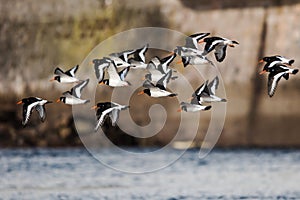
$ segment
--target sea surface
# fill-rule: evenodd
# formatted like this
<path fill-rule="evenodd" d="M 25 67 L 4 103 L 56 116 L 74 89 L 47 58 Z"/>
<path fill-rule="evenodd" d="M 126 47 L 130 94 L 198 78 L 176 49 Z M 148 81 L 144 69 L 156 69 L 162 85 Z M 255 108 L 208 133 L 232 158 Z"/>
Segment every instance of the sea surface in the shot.
<path fill-rule="evenodd" d="M 245 150 L 237 149 L 228 150 L 218 149 L 214 150 L 204 159 L 199 159 L 197 150 L 189 150 L 173 164 L 155 172 L 138 174 L 131 174 L 114 170 L 102 164 L 92 156 L 83 148 L 72 148 L 68 149 L 0 149 L 0 199 L 28 199 L 32 200 L 57 199 L 119 199 L 123 200 L 136 199 L 172 200 L 195 199 L 300 199 L 300 150 L 256 149 Z M 105 156 L 117 162 L 139 167 L 145 164 L 137 160 L 129 160 L 125 157 L 121 159 L 107 148 Z M 177 150 L 171 150 L 167 153 L 163 152 L 159 157 L 166 158 L 171 154 L 176 154 Z M 135 148 L 135 152 L 144 151 L 144 149 Z"/>

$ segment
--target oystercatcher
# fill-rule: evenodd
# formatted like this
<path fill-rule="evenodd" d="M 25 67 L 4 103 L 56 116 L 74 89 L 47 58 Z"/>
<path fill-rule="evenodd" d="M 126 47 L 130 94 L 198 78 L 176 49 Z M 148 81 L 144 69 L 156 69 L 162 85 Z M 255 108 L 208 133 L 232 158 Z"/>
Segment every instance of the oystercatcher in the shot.
<path fill-rule="evenodd" d="M 49 81 L 53 81 L 55 80 L 61 83 L 75 83 L 81 81 L 75 77 L 75 74 L 79 67 L 79 65 L 77 65 L 72 68 L 64 72 L 64 71 L 57 67 L 54 72 L 54 73 L 56 76 Z"/>
<path fill-rule="evenodd" d="M 184 47 L 198 50 L 198 43 L 202 41 L 201 40 L 211 34 L 209 33 L 196 33 L 191 35 L 187 37 L 186 36 L 185 42 L 186 42 L 184 46 Z"/>
<path fill-rule="evenodd" d="M 112 62 L 111 59 L 105 57 L 101 59 L 94 59 L 93 62 L 94 66 L 95 74 L 99 83 L 100 82 L 104 79 L 104 71 L 110 64 Z"/>
<path fill-rule="evenodd" d="M 89 80 L 90 79 L 85 79 L 87 80 L 83 81 L 72 88 L 71 89 L 70 91 L 67 91 L 62 94 L 63 96 L 58 99 L 57 102 L 62 102 L 66 104 L 71 105 L 85 104 L 91 101 L 89 100 L 87 100 L 81 99 L 81 93 L 84 87 L 88 84 Z"/>
<path fill-rule="evenodd" d="M 214 54 L 215 54 L 216 59 L 218 62 L 222 62 L 224 59 L 226 55 L 226 50 L 227 46 L 234 47 L 239 44 L 237 41 L 226 39 L 228 38 L 216 37 L 208 37 L 203 39 L 204 40 L 202 41 L 206 43 L 204 49 L 203 55 L 205 55 L 209 53 L 213 50 L 215 50 Z"/>
<path fill-rule="evenodd" d="M 148 96 L 157 98 L 160 97 L 172 97 L 177 96 L 177 94 L 170 92 L 166 90 L 167 86 L 167 84 L 169 81 L 171 77 L 172 73 L 171 73 L 172 71 L 170 69 L 169 73 L 165 74 L 155 85 L 151 82 L 148 80 L 145 81 L 143 85 L 146 89 L 145 89 L 137 94 L 139 95 L 143 94 L 147 94 Z"/>
<path fill-rule="evenodd" d="M 161 59 L 156 56 L 150 60 L 146 69 L 150 72 L 149 73 L 145 75 L 145 79 L 146 79 L 156 84 L 165 74 L 170 73 L 171 73 L 171 80 L 174 80 L 179 77 L 175 76 L 172 77 L 172 69 L 170 68 L 169 67 L 170 64 L 174 59 L 176 55 L 174 54 L 171 55 L 166 57 L 162 59 Z"/>
<path fill-rule="evenodd" d="M 263 73 L 269 72 L 268 79 L 268 94 L 271 98 L 274 95 L 279 81 L 280 81 L 281 77 L 284 77 L 287 81 L 289 78 L 289 74 L 294 74 L 294 75 L 298 73 L 299 69 L 292 69 L 286 64 L 276 63 L 273 67 L 265 69 L 262 69 L 264 70 L 259 73 L 261 74 L 265 74 Z"/>
<path fill-rule="evenodd" d="M 119 112 L 128 108 L 130 107 L 126 105 L 122 105 L 112 102 L 100 102 L 102 103 L 97 103 L 97 105 L 92 107 L 91 109 L 97 109 L 96 115 L 98 120 L 96 126 L 94 130 L 97 131 L 100 126 L 102 126 L 105 120 L 108 116 L 111 118 L 112 126 L 115 126 L 119 117 Z"/>
<path fill-rule="evenodd" d="M 267 68 L 271 68 L 275 65 L 280 63 L 282 64 L 286 64 L 291 65 L 295 62 L 294 61 L 293 59 L 289 59 L 279 55 L 274 55 L 276 56 L 267 56 L 260 60 L 259 63 L 266 62 L 266 64 L 265 64 L 263 69 L 267 71 L 269 69 Z"/>
<path fill-rule="evenodd" d="M 107 85 L 113 87 L 118 87 L 129 86 L 130 84 L 129 82 L 125 81 L 125 77 L 126 77 L 130 68 L 131 67 L 127 67 L 122 70 L 119 72 L 117 72 L 117 69 L 114 63 L 112 63 L 108 66 L 107 70 L 109 77 L 109 79 L 102 80 L 102 81 L 98 83 L 101 85 Z"/>
<path fill-rule="evenodd" d="M 197 89 L 193 95 L 193 99 L 194 98 L 196 97 L 200 103 L 209 102 L 226 102 L 227 100 L 223 98 L 216 96 L 216 91 L 218 87 L 219 83 L 219 78 L 216 76 L 209 84 L 207 80 L 205 83 L 204 83 Z"/>
<path fill-rule="evenodd" d="M 44 122 L 46 117 L 46 114 L 45 105 L 53 102 L 37 97 L 27 97 L 29 98 L 24 98 L 18 102 L 16 103 L 18 104 L 22 104 L 23 102 L 23 116 L 22 125 L 25 127 L 28 122 L 31 115 L 33 111 L 34 108 L 38 113 L 41 121 Z"/>

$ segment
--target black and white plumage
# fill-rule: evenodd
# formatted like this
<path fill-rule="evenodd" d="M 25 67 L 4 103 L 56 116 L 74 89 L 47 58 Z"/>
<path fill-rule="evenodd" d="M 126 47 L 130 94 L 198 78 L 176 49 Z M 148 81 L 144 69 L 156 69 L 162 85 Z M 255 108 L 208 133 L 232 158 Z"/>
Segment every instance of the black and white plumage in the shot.
<path fill-rule="evenodd" d="M 103 84 L 113 87 L 119 87 L 128 86 L 131 84 L 125 80 L 125 78 L 127 75 L 130 69 L 130 67 L 127 67 L 122 70 L 119 72 L 118 72 L 116 67 L 114 63 L 112 63 L 108 66 L 107 70 L 109 77 L 109 79 L 105 79 L 102 81 L 98 83 L 101 85 L 105 85 Z"/>
<path fill-rule="evenodd" d="M 95 73 L 96 76 L 98 81 L 99 82 L 103 81 L 105 72 L 105 69 L 108 68 L 108 67 L 111 63 L 112 62 L 111 59 L 105 57 L 101 59 L 94 59 L 93 61 Z"/>
<path fill-rule="evenodd" d="M 130 65 L 131 69 L 146 69 L 147 66 L 145 54 L 149 47 L 149 44 L 144 45 L 142 48 L 139 49 L 136 49 L 134 53 L 133 52 L 133 57 L 131 58 L 129 58 L 128 62 Z"/>
<path fill-rule="evenodd" d="M 75 73 L 76 73 L 79 67 L 79 65 L 77 65 L 72 68 L 64 72 L 64 71 L 57 67 L 54 72 L 54 74 L 57 76 L 53 76 L 55 77 L 49 81 L 53 81 L 55 80 L 61 83 L 75 83 L 81 81 L 75 77 Z"/>
<path fill-rule="evenodd" d="M 194 103 L 181 102 L 180 105 L 181 108 L 177 111 L 180 112 L 180 111 L 191 112 L 195 112 L 203 110 L 209 110 L 211 109 L 211 105 L 206 106 L 199 103 L 200 102 Z"/>
<path fill-rule="evenodd" d="M 215 53 L 215 57 L 218 62 L 222 62 L 225 59 L 227 46 L 234 47 L 239 44 L 237 41 L 230 40 L 226 38 L 218 37 L 208 37 L 203 40 L 206 44 L 205 45 L 203 54 L 204 56 L 211 52 L 211 51 L 215 50 L 214 55 Z"/>
<path fill-rule="evenodd" d="M 145 94 L 149 95 L 148 96 L 157 98 L 160 97 L 172 97 L 177 96 L 177 94 L 167 91 L 167 84 L 170 80 L 172 75 L 172 71 L 171 70 L 161 78 L 156 84 L 156 85 L 151 82 L 148 80 L 145 81 L 143 85 L 146 89 L 138 93 L 138 95 Z"/>
<path fill-rule="evenodd" d="M 173 80 L 177 78 L 176 76 L 172 77 L 172 70 L 173 69 L 169 68 L 169 64 L 173 61 L 175 57 L 174 54 L 161 59 L 160 59 L 156 56 L 150 60 L 146 69 L 147 69 L 149 73 L 145 75 L 145 79 L 149 80 L 150 81 L 155 84 L 166 74 L 169 73 L 171 73 L 171 78 L 169 79 Z"/>
<path fill-rule="evenodd" d="M 91 108 L 93 109 L 97 109 L 96 115 L 98 120 L 96 126 L 94 130 L 96 131 L 98 130 L 100 126 L 102 126 L 106 118 L 109 116 L 111 120 L 113 127 L 117 123 L 119 116 L 119 112 L 128 108 L 130 107 L 126 105 L 122 105 L 112 102 L 100 102 L 102 103 L 97 103 L 97 105 Z"/>
<path fill-rule="evenodd" d="M 208 81 L 205 81 L 195 92 L 192 97 L 193 97 L 193 100 L 197 99 L 200 103 L 220 102 L 226 102 L 226 99 L 216 96 L 216 91 L 218 88 L 219 82 L 219 78 L 216 76 L 209 84 Z"/>
<path fill-rule="evenodd" d="M 149 47 L 149 44 L 144 45 L 142 48 L 135 50 L 135 51 L 133 55 L 134 56 L 134 60 L 139 61 L 145 63 L 146 63 L 146 59 L 145 54 L 147 51 Z"/>
<path fill-rule="evenodd" d="M 263 69 L 267 71 L 270 67 L 271 68 L 277 64 L 286 64 L 291 65 L 293 64 L 295 60 L 286 58 L 282 56 L 278 55 L 274 55 L 276 56 L 267 56 L 263 58 L 263 59 L 259 61 L 260 63 L 265 62 L 266 62 L 266 63 L 263 68 Z"/>
<path fill-rule="evenodd" d="M 116 53 L 114 53 L 110 54 L 108 58 L 112 61 L 117 68 L 124 67 L 129 67 L 130 65 L 130 63 L 128 63 L 129 57 L 131 55 L 135 53 L 137 51 L 135 50 L 127 50 L 122 52 Z"/>
<path fill-rule="evenodd" d="M 182 63 L 184 67 L 187 67 L 189 65 L 196 65 L 209 64 L 213 66 L 214 66 L 214 63 L 208 59 L 204 56 L 200 54 L 198 55 L 182 56 L 181 57 L 181 61 L 177 62 L 179 63 L 177 64 Z"/>
<path fill-rule="evenodd" d="M 289 74 L 297 74 L 299 70 L 297 69 L 295 69 L 289 68 L 289 66 L 285 64 L 281 64 L 279 63 L 270 68 L 265 69 L 259 74 L 265 74 L 263 73 L 269 72 L 268 81 L 268 94 L 271 98 L 274 95 L 278 84 L 282 76 L 283 77 L 287 80 L 289 79 Z"/>
<path fill-rule="evenodd" d="M 160 62 L 160 63 L 157 67 L 157 69 L 165 74 L 168 73 L 169 70 L 169 66 L 174 59 L 175 59 L 176 55 L 176 53 L 172 53 L 172 55 L 170 55 L 161 59 Z"/>
<path fill-rule="evenodd" d="M 25 126 L 26 126 L 33 111 L 34 108 L 38 113 L 41 121 L 44 122 L 46 117 L 45 105 L 53 102 L 37 97 L 27 97 L 29 98 L 24 98 L 20 101 L 16 103 L 18 104 L 22 104 L 23 102 L 23 116 L 22 125 Z"/>
<path fill-rule="evenodd" d="M 174 52 L 180 56 L 181 56 L 181 61 L 177 62 L 177 64 L 181 64 L 182 63 L 184 67 L 185 67 L 191 64 L 192 65 L 196 65 L 209 64 L 213 65 L 213 63 L 208 59 L 206 57 L 203 52 L 203 51 L 198 48 L 198 43 L 200 43 L 204 41 L 204 39 L 202 39 L 206 37 L 211 33 L 196 33 L 186 38 L 186 42 L 184 46 L 177 46 Z"/>
<path fill-rule="evenodd" d="M 200 40 L 201 42 L 201 40 L 211 34 L 209 33 L 196 33 L 194 34 L 193 34 L 187 37 L 186 38 L 184 47 L 198 50 L 198 44 Z"/>
<path fill-rule="evenodd" d="M 57 102 L 62 102 L 66 104 L 72 105 L 85 104 L 91 101 L 89 100 L 87 100 L 81 99 L 81 93 L 84 87 L 88 84 L 89 80 L 90 79 L 85 79 L 87 80 L 83 81 L 72 88 L 71 89 L 70 91 L 67 91 L 63 93 L 63 96 L 58 99 Z"/>

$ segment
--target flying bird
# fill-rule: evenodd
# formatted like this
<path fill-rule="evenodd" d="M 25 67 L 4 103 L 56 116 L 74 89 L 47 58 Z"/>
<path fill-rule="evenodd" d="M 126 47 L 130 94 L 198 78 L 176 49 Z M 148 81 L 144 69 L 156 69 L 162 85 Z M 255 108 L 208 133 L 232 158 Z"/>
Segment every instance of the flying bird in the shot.
<path fill-rule="evenodd" d="M 167 91 L 167 83 L 170 81 L 172 74 L 170 69 L 169 73 L 165 74 L 156 84 L 156 85 L 151 82 L 148 80 L 145 81 L 143 85 L 146 89 L 145 89 L 138 93 L 138 95 L 145 94 L 149 95 L 148 96 L 157 98 L 160 97 L 172 97 L 177 96 L 177 94 Z"/>
<path fill-rule="evenodd" d="M 99 81 L 99 85 L 107 85 L 113 87 L 119 87 L 128 86 L 131 84 L 125 80 L 125 78 L 127 75 L 130 69 L 130 67 L 127 67 L 122 70 L 119 72 L 118 72 L 116 67 L 114 63 L 112 63 L 108 66 L 107 70 L 109 77 L 109 79 L 105 79 L 100 82 Z"/>
<path fill-rule="evenodd" d="M 268 70 L 268 68 L 272 68 L 274 65 L 279 64 L 284 64 L 291 65 L 295 62 L 294 61 L 293 59 L 289 59 L 279 55 L 274 55 L 276 56 L 267 56 L 260 60 L 259 63 L 266 62 L 266 64 L 265 64 L 263 69 L 266 70 Z"/>
<path fill-rule="evenodd" d="M 38 113 L 41 121 L 44 122 L 46 117 L 46 114 L 45 105 L 53 102 L 37 97 L 27 97 L 29 98 L 24 98 L 18 102 L 16 103 L 18 104 L 22 104 L 23 102 L 23 116 L 22 125 L 25 127 L 28 122 L 31 115 L 33 111 L 34 108 Z"/>
<path fill-rule="evenodd" d="M 222 62 L 225 58 L 226 54 L 226 50 L 227 46 L 234 47 L 239 44 L 237 41 L 226 39 L 228 38 L 218 37 L 208 37 L 203 39 L 204 40 L 202 41 L 206 43 L 204 49 L 204 51 L 202 55 L 206 55 L 212 51 L 215 50 L 214 55 L 215 53 L 215 57 L 218 62 Z"/>
<path fill-rule="evenodd" d="M 72 88 L 71 89 L 70 91 L 67 91 L 62 94 L 63 96 L 58 99 L 57 102 L 62 102 L 66 104 L 71 105 L 85 104 L 91 101 L 89 100 L 87 100 L 81 99 L 81 93 L 84 87 L 88 84 L 89 80 L 90 79 L 85 79 L 87 80 L 83 81 Z"/>
<path fill-rule="evenodd" d="M 98 121 L 94 130 L 96 131 L 98 130 L 100 126 L 102 126 L 106 118 L 109 116 L 111 120 L 112 124 L 112 126 L 115 126 L 118 120 L 120 111 L 128 108 L 130 107 L 126 105 L 122 105 L 112 102 L 100 102 L 102 103 L 97 103 L 97 105 L 92 107 L 91 109 L 97 109 L 96 116 Z"/>
<path fill-rule="evenodd" d="M 197 98 L 200 103 L 221 102 L 226 102 L 227 100 L 223 98 L 216 96 L 216 91 L 218 88 L 219 82 L 219 78 L 216 76 L 209 84 L 208 81 L 206 81 L 194 92 L 193 97 L 193 98 Z"/>
<path fill-rule="evenodd" d="M 72 68 L 64 72 L 64 71 L 57 67 L 54 72 L 54 73 L 56 76 L 49 81 L 55 81 L 55 80 L 61 83 L 75 83 L 81 81 L 75 77 L 75 73 L 76 73 L 79 67 L 79 65 L 77 65 Z"/>
<path fill-rule="evenodd" d="M 175 57 L 174 54 L 161 59 L 156 56 L 152 58 L 148 64 L 147 69 L 149 73 L 145 75 L 145 79 L 149 80 L 151 82 L 156 84 L 165 74 L 170 73 L 171 73 L 171 80 L 174 80 L 179 77 L 175 76 L 172 76 L 172 70 L 173 69 L 169 68 L 169 64 L 173 61 Z"/>
<path fill-rule="evenodd" d="M 198 45 L 199 41 L 201 43 L 202 40 L 209 35 L 211 34 L 209 33 L 196 33 L 191 35 L 187 37 L 186 36 L 185 43 L 184 47 L 193 49 L 198 50 L 200 49 L 198 49 Z"/>
<path fill-rule="evenodd" d="M 98 81 L 99 82 L 103 81 L 104 77 L 104 72 L 107 67 L 108 69 L 108 67 L 111 63 L 112 62 L 111 59 L 105 57 L 101 59 L 94 59 L 93 61 L 95 73 L 96 77 Z"/>
<path fill-rule="evenodd" d="M 110 54 L 108 58 L 112 61 L 117 68 L 124 67 L 129 67 L 130 65 L 129 60 L 129 56 L 135 53 L 138 50 L 127 50 L 122 52 L 116 53 L 114 53 Z"/>
<path fill-rule="evenodd" d="M 280 82 L 281 77 L 284 77 L 287 81 L 289 78 L 289 74 L 294 74 L 294 75 L 298 73 L 299 69 L 295 69 L 289 68 L 289 66 L 285 64 L 281 64 L 279 63 L 270 68 L 264 69 L 259 73 L 261 74 L 265 74 L 263 73 L 269 72 L 268 79 L 268 93 L 269 97 L 272 97 L 275 93 L 279 80 Z"/>

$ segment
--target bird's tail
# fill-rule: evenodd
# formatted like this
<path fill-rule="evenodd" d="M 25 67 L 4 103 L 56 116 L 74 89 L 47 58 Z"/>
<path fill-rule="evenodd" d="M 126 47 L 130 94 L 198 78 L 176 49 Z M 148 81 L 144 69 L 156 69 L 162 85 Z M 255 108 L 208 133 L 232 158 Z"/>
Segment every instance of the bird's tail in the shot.
<path fill-rule="evenodd" d="M 178 95 L 179 94 L 170 94 L 169 97 L 174 97 Z"/>
<path fill-rule="evenodd" d="M 292 72 L 292 74 L 297 74 L 299 70 L 300 69 L 293 69 Z"/>

